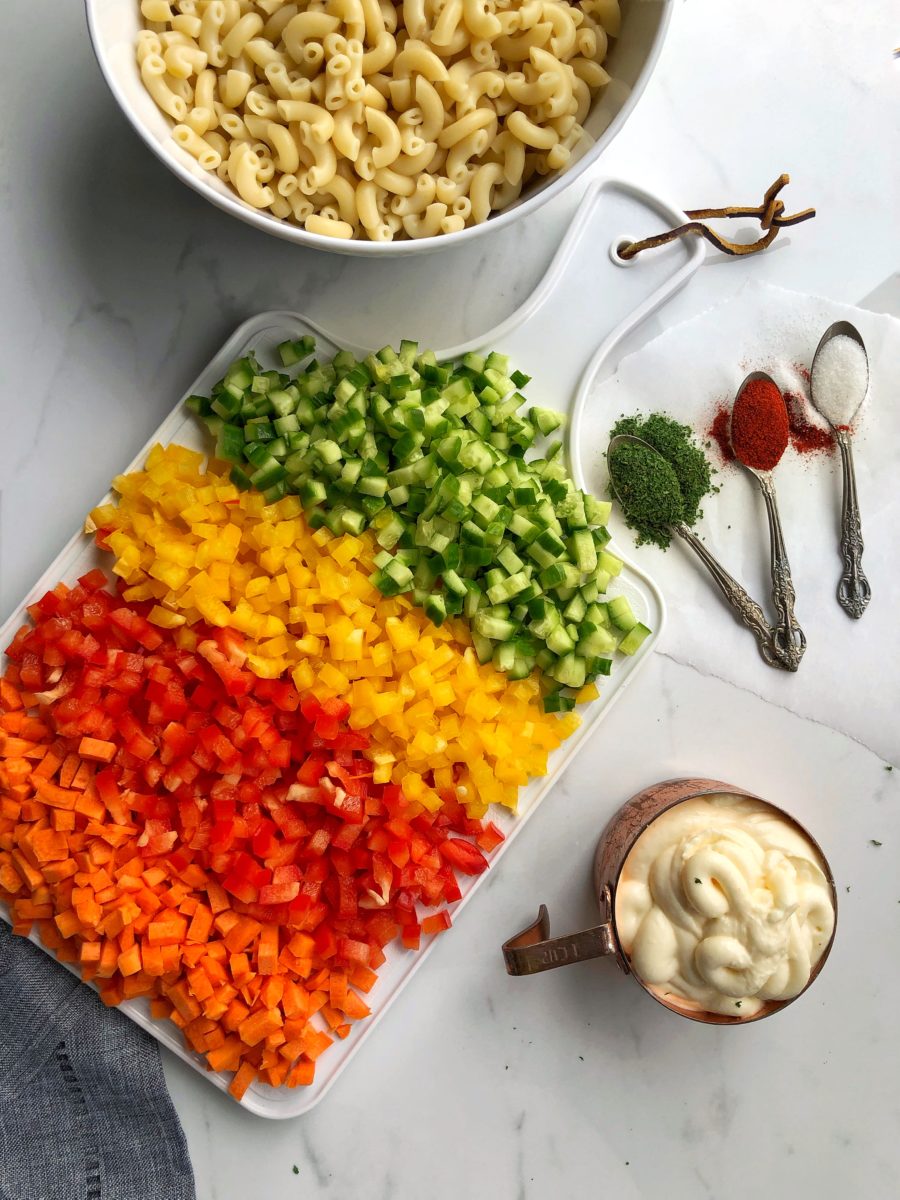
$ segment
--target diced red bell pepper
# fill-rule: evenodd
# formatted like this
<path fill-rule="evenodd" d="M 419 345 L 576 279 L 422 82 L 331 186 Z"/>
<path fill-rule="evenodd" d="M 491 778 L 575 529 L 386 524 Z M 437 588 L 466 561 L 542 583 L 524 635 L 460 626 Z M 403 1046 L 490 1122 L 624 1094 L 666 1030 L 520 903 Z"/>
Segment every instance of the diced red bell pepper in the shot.
<path fill-rule="evenodd" d="M 440 853 L 454 868 L 465 874 L 474 875 L 479 874 L 486 870 L 488 866 L 487 860 L 478 848 L 471 843 L 457 838 L 451 838 L 439 844 Z"/>

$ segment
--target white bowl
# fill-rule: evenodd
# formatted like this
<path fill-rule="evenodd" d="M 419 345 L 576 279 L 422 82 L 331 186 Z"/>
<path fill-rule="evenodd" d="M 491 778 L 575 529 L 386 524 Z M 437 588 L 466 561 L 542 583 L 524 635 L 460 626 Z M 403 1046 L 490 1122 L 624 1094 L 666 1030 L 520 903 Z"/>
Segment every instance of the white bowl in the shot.
<path fill-rule="evenodd" d="M 176 144 L 171 135 L 172 123 L 157 107 L 143 86 L 135 59 L 135 41 L 140 27 L 139 0 L 85 0 L 89 32 L 100 67 L 118 104 L 139 135 L 162 162 L 185 183 L 221 209 L 255 227 L 294 243 L 336 253 L 373 256 L 422 254 L 461 244 L 507 225 L 528 212 L 532 212 L 571 185 L 597 159 L 618 133 L 642 92 L 657 61 L 676 0 L 622 0 L 622 28 L 604 65 L 613 77 L 583 123 L 589 135 L 566 168 L 529 187 L 517 202 L 483 223 L 457 233 L 416 240 L 397 240 L 385 243 L 338 239 L 313 233 L 247 205 L 214 174 L 203 170 L 193 157 Z"/>

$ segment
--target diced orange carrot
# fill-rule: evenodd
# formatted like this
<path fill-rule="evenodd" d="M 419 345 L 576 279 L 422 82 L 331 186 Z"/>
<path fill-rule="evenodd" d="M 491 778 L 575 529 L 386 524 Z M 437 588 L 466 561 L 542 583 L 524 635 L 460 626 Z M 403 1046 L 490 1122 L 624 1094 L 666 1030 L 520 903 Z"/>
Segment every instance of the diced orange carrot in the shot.
<path fill-rule="evenodd" d="M 306 990 L 289 977 L 285 979 L 281 1004 L 285 1017 L 305 1016 L 308 1008 L 308 999 Z"/>
<path fill-rule="evenodd" d="M 4 757 L 13 758 L 19 757 L 24 758 L 37 748 L 35 743 L 27 739 L 0 734 L 0 750 Z M 43 750 L 39 756 L 43 757 Z"/>
<path fill-rule="evenodd" d="M 81 759 L 77 753 L 71 752 L 66 757 L 60 768 L 59 775 L 60 786 L 65 789 L 69 789 L 81 764 Z"/>
<path fill-rule="evenodd" d="M 160 946 L 152 946 L 145 941 L 142 945 L 141 950 L 141 954 L 143 970 L 150 976 L 157 977 L 163 975 L 164 971 L 162 952 Z"/>
<path fill-rule="evenodd" d="M 81 758 L 106 764 L 111 763 L 117 752 L 115 743 L 88 737 L 83 737 L 79 745 L 78 752 Z"/>
<path fill-rule="evenodd" d="M 208 976 L 202 967 L 196 966 L 188 970 L 187 976 L 191 991 L 194 997 L 201 1002 L 209 998 L 213 995 L 213 988 Z"/>
<path fill-rule="evenodd" d="M 144 973 L 140 971 L 123 979 L 122 987 L 124 999 L 128 999 L 151 994 L 154 988 L 154 981 Z"/>
<path fill-rule="evenodd" d="M 263 1081 L 274 1087 L 279 1087 L 284 1081 L 287 1075 L 289 1067 L 287 1063 L 279 1063 L 267 1068 L 262 1074 Z"/>
<path fill-rule="evenodd" d="M 332 1038 L 327 1034 L 308 1026 L 303 1035 L 302 1039 L 306 1056 L 314 1061 L 332 1044 Z"/>
<path fill-rule="evenodd" d="M 190 993 L 185 980 L 180 980 L 166 989 L 166 994 L 179 1014 L 187 1021 L 191 1021 L 201 1014 L 201 1009 L 199 1003 Z"/>
<path fill-rule="evenodd" d="M 259 922 L 249 917 L 239 917 L 237 922 L 227 933 L 224 940 L 229 951 L 237 953 L 246 949 L 259 934 L 262 928 Z"/>
<path fill-rule="evenodd" d="M 347 981 L 346 976 L 339 972 L 332 972 L 329 981 L 329 1005 L 333 1008 L 342 1008 L 345 999 L 347 995 Z"/>
<path fill-rule="evenodd" d="M 284 977 L 276 975 L 270 975 L 265 980 L 260 991 L 260 1000 L 265 1007 L 271 1009 L 279 1005 L 281 1002 L 284 990 Z"/>
<path fill-rule="evenodd" d="M 353 1019 L 362 1019 L 370 1015 L 371 1010 L 367 1004 L 352 990 L 348 990 L 342 1006 L 342 1010 L 345 1015 Z"/>
<path fill-rule="evenodd" d="M 72 936 L 81 929 L 81 924 L 76 913 L 72 909 L 56 914 L 55 921 L 58 929 L 62 936 L 67 938 Z"/>
<path fill-rule="evenodd" d="M 213 922 L 213 915 L 211 910 L 202 905 L 198 905 L 194 911 L 190 925 L 187 931 L 186 940 L 190 942 L 205 943 L 209 940 Z"/>
<path fill-rule="evenodd" d="M 289 1072 L 286 1082 L 287 1086 L 291 1088 L 299 1086 L 309 1086 L 314 1082 L 315 1070 L 315 1062 L 307 1059 L 297 1061 Z"/>
<path fill-rule="evenodd" d="M 102 978 L 108 978 L 113 975 L 116 969 L 119 951 L 117 943 L 114 938 L 106 938 L 103 943 L 103 947 L 98 968 L 98 975 Z"/>
<path fill-rule="evenodd" d="M 201 944 L 195 944 L 191 945 L 186 945 L 182 947 L 182 961 L 191 967 L 195 967 L 204 955 L 205 951 L 205 947 Z"/>
<path fill-rule="evenodd" d="M 151 945 L 163 945 L 180 944 L 184 942 L 187 930 L 187 923 L 184 917 L 176 912 L 172 912 L 164 918 L 151 921 L 148 927 L 148 940 Z"/>
<path fill-rule="evenodd" d="M 48 780 L 33 777 L 32 782 L 38 797 L 47 805 L 57 808 L 70 809 L 74 808 L 78 793 L 72 790 L 63 788 L 52 783 Z"/>
<path fill-rule="evenodd" d="M 323 991 L 317 990 L 309 993 L 308 1010 L 308 1015 L 311 1016 L 318 1012 L 327 1002 L 327 994 Z"/>
<path fill-rule="evenodd" d="M 32 777 L 48 780 L 54 777 L 63 763 L 65 755 L 63 751 L 54 746 L 49 748 L 41 762 L 32 770 Z"/>
<path fill-rule="evenodd" d="M 51 819 L 54 830 L 65 833 L 74 831 L 76 822 L 74 810 L 53 809 Z M 66 844 L 66 858 L 68 858 L 69 852 L 68 844 Z"/>
<path fill-rule="evenodd" d="M 16 710 L 23 707 L 22 699 L 17 689 L 7 679 L 0 679 L 0 708 L 7 710 Z"/>
<path fill-rule="evenodd" d="M 369 992 L 377 981 L 377 973 L 367 967 L 360 965 L 355 965 L 350 974 L 349 978 L 352 985 L 365 993 Z"/>
<path fill-rule="evenodd" d="M 283 1025 L 282 1014 L 277 1010 L 262 1010 L 253 1013 L 242 1021 L 238 1030 L 239 1036 L 249 1046 L 254 1046 Z"/>
<path fill-rule="evenodd" d="M 128 976 L 136 974 L 141 968 L 141 958 L 140 949 L 135 943 L 118 955 L 118 969 L 123 976 Z"/>
<path fill-rule="evenodd" d="M 259 937 L 257 952 L 257 968 L 260 974 L 267 975 L 274 975 L 278 969 L 278 952 L 279 934 L 277 925 L 270 924 L 262 927 Z"/>
<path fill-rule="evenodd" d="M 216 914 L 226 911 L 230 906 L 226 891 L 219 884 L 210 879 L 205 885 L 209 901 L 209 905 L 213 913 Z"/>
<path fill-rule="evenodd" d="M 31 836 L 30 843 L 35 859 L 42 864 L 66 859 L 69 853 L 65 834 L 51 829 L 36 830 Z"/>
<path fill-rule="evenodd" d="M 218 1048 L 210 1049 L 207 1055 L 207 1060 L 212 1070 L 217 1071 L 237 1071 L 240 1065 L 243 1045 L 238 1037 L 226 1037 Z"/>
<path fill-rule="evenodd" d="M 251 1063 L 244 1061 L 237 1071 L 229 1086 L 229 1092 L 236 1100 L 240 1101 L 255 1078 L 256 1076 L 256 1069 Z"/>
<path fill-rule="evenodd" d="M 326 1004 L 321 1008 L 321 1014 L 332 1031 L 344 1022 L 344 1018 L 342 1014 L 338 1012 L 330 1006 Z"/>
<path fill-rule="evenodd" d="M 249 1015 L 250 1011 L 249 1006 L 244 1003 L 241 999 L 236 998 L 231 1001 L 223 1018 L 222 1023 L 225 1028 L 232 1032 L 236 1031 L 244 1019 Z"/>

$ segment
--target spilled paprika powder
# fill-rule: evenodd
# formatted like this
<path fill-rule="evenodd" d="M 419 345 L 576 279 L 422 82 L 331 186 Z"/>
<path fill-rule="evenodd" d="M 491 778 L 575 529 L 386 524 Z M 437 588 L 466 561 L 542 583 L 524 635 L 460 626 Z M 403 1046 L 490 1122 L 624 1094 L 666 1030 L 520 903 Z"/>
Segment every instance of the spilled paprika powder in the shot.
<path fill-rule="evenodd" d="M 820 452 L 832 453 L 836 445 L 833 432 L 828 428 L 811 423 L 805 415 L 802 398 L 792 393 L 785 393 L 784 397 L 788 412 L 792 447 L 800 454 L 808 454 Z"/>
<path fill-rule="evenodd" d="M 743 389 L 734 403 L 731 421 L 731 445 L 737 458 L 746 466 L 761 471 L 771 470 L 776 466 L 788 445 L 790 431 L 787 408 L 780 390 L 770 379 L 752 379 Z"/>

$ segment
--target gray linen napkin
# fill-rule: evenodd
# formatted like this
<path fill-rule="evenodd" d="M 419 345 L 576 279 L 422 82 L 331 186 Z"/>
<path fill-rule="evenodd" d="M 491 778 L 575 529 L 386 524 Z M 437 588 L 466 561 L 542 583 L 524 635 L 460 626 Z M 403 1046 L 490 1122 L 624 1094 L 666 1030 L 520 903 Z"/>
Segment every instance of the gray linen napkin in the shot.
<path fill-rule="evenodd" d="M 98 996 L 27 940 L 15 936 L 0 919 L 0 1200 L 195 1200 L 193 1177 L 185 1139 L 166 1087 L 157 1043 L 119 1012 L 105 1008 Z"/>

